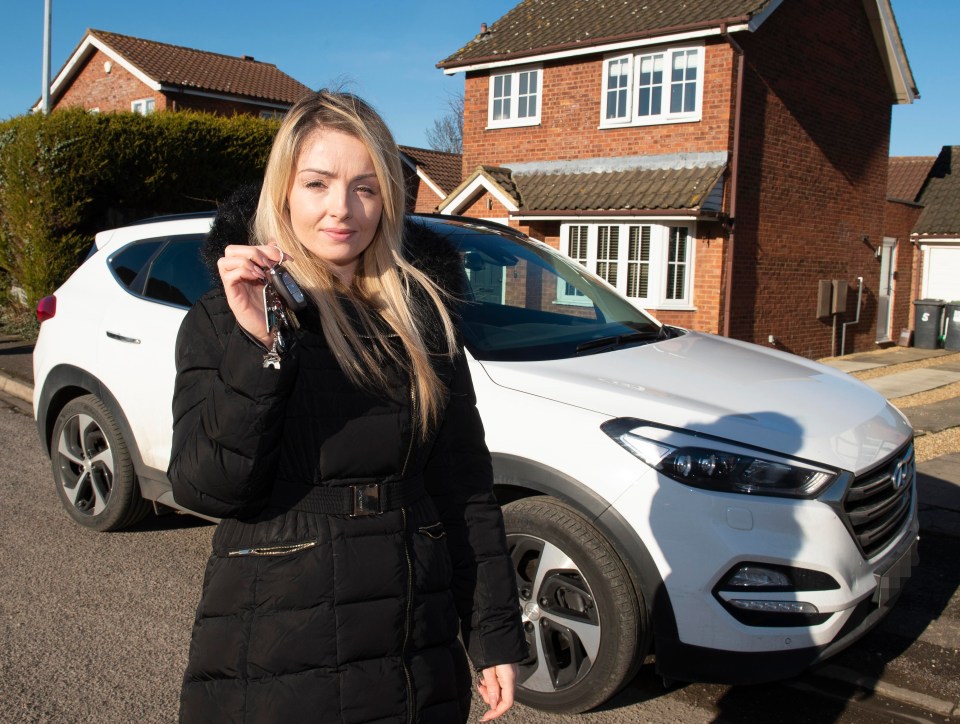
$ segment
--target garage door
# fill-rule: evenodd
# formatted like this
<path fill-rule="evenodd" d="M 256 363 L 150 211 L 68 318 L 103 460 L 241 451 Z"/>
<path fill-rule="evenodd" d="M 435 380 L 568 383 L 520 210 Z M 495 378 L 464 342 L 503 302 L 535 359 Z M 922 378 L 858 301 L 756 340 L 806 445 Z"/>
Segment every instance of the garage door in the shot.
<path fill-rule="evenodd" d="M 931 246 L 924 246 L 924 253 L 922 294 L 923 298 L 934 299 L 942 299 L 947 301 L 960 300 L 960 245 L 952 246 Z"/>

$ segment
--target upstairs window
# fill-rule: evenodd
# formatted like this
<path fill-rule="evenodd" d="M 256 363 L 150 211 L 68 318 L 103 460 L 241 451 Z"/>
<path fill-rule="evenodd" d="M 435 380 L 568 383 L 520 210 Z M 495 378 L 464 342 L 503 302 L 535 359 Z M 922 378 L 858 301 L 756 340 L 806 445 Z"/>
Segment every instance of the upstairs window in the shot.
<path fill-rule="evenodd" d="M 601 127 L 613 127 L 627 125 L 647 125 L 667 123 L 699 121 L 701 117 L 703 79 L 703 47 L 680 48 L 632 54 L 608 58 L 604 61 L 603 90 L 601 116 Z"/>
<path fill-rule="evenodd" d="M 133 101 L 131 104 L 131 109 L 134 113 L 138 113 L 142 115 L 148 115 L 153 113 L 155 109 L 155 102 L 153 98 L 146 98 Z"/>
<path fill-rule="evenodd" d="M 490 128 L 532 125 L 536 125 L 540 123 L 541 73 L 540 68 L 528 68 L 514 72 L 494 75 L 490 76 L 490 87 L 488 124 Z"/>
<path fill-rule="evenodd" d="M 561 248 L 569 256 L 605 280 L 625 296 L 652 308 L 689 307 L 692 303 L 692 259 L 691 228 L 687 226 L 635 223 L 607 223 L 603 224 L 577 224 L 563 225 Z M 576 295 L 562 281 L 558 293 L 558 300 L 568 303 L 577 303 Z"/>

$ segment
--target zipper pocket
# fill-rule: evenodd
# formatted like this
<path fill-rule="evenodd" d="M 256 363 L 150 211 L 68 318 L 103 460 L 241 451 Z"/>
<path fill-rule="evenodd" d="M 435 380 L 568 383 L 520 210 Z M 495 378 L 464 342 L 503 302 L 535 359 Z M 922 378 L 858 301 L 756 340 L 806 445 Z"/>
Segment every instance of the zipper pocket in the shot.
<path fill-rule="evenodd" d="M 284 544 L 265 546 L 260 546 L 231 550 L 227 552 L 227 557 L 258 556 L 280 556 L 298 552 L 315 547 L 318 543 L 316 540 L 298 543 Z"/>
<path fill-rule="evenodd" d="M 437 540 L 444 538 L 446 534 L 442 521 L 430 525 L 419 527 L 418 532 L 432 539 Z"/>

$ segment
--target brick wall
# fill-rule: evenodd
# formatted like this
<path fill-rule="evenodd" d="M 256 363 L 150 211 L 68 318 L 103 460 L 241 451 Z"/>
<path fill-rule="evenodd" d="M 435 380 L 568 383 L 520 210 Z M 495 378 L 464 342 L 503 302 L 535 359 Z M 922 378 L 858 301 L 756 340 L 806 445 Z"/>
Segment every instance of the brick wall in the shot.
<path fill-rule="evenodd" d="M 703 95 L 703 114 L 701 122 L 599 130 L 602 89 L 602 58 L 598 56 L 571 58 L 544 64 L 542 73 L 541 124 L 533 127 L 487 129 L 489 81 L 489 71 L 467 73 L 465 81 L 463 179 L 470 175 L 479 164 L 508 165 L 512 161 L 550 160 L 701 151 L 720 151 L 728 149 L 732 86 L 731 82 L 732 52 L 726 43 L 708 40 L 705 55 L 705 83 Z"/>
<path fill-rule="evenodd" d="M 443 199 L 434 192 L 429 185 L 424 182 L 414 173 L 413 178 L 408 186 L 409 210 L 418 213 L 436 213 L 438 205 Z"/>
<path fill-rule="evenodd" d="M 278 111 L 281 115 L 284 111 L 242 101 L 193 95 L 185 93 L 167 93 L 165 101 L 164 110 L 192 110 L 227 116 L 238 114 L 249 114 L 258 116 L 263 111 Z"/>
<path fill-rule="evenodd" d="M 154 98 L 156 111 L 164 107 L 164 99 L 161 93 L 155 92 L 127 70 L 97 49 L 81 67 L 71 84 L 59 98 L 53 108 L 81 107 L 88 109 L 98 108 L 100 112 L 112 112 L 131 111 L 131 101 L 147 98 Z M 108 60 L 112 65 L 110 73 L 105 72 L 104 65 Z"/>
<path fill-rule="evenodd" d="M 809 0 L 805 3 L 783 3 L 756 33 L 739 38 L 746 54 L 737 206 L 730 336 L 766 345 L 768 335 L 774 335 L 779 348 L 813 358 L 839 353 L 839 331 L 834 335 L 832 322 L 816 319 L 817 283 L 819 279 L 841 279 L 850 285 L 846 313 L 838 317 L 837 324 L 855 319 L 857 276 L 865 279 L 860 323 L 847 329 L 846 352 L 875 348 L 876 305 L 880 266 L 873 250 L 883 237 L 888 149 L 892 95 L 860 0 Z"/>

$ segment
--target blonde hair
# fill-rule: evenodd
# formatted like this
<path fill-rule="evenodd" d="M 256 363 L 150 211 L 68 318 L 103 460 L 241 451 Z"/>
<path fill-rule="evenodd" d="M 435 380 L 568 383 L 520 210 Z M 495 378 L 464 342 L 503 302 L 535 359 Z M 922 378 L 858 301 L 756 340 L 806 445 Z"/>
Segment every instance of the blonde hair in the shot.
<path fill-rule="evenodd" d="M 301 99 L 286 114 L 271 149 L 253 229 L 253 243 L 265 244 L 275 239 L 294 259 L 285 264 L 318 307 L 324 337 L 345 374 L 356 384 L 386 391 L 385 362 L 390 362 L 409 373 L 419 412 L 421 438 L 437 421 L 446 389 L 431 363 L 431 353 L 424 331 L 439 326 L 446 348 L 441 354 L 452 358 L 456 350 L 455 331 L 444 301 L 445 293 L 423 273 L 402 257 L 405 204 L 405 188 L 399 150 L 383 119 L 365 102 L 350 93 L 321 91 Z M 335 130 L 361 140 L 370 154 L 380 187 L 383 207 L 379 225 L 372 241 L 362 255 L 349 289 L 338 277 L 321 259 L 310 253 L 293 231 L 287 202 L 297 163 L 309 137 L 318 130 Z M 355 303 L 362 333 L 351 323 L 338 297 L 346 297 Z M 391 333 L 400 339 L 402 350 L 390 342 Z M 384 321 L 391 331 L 385 335 L 377 317 Z"/>

